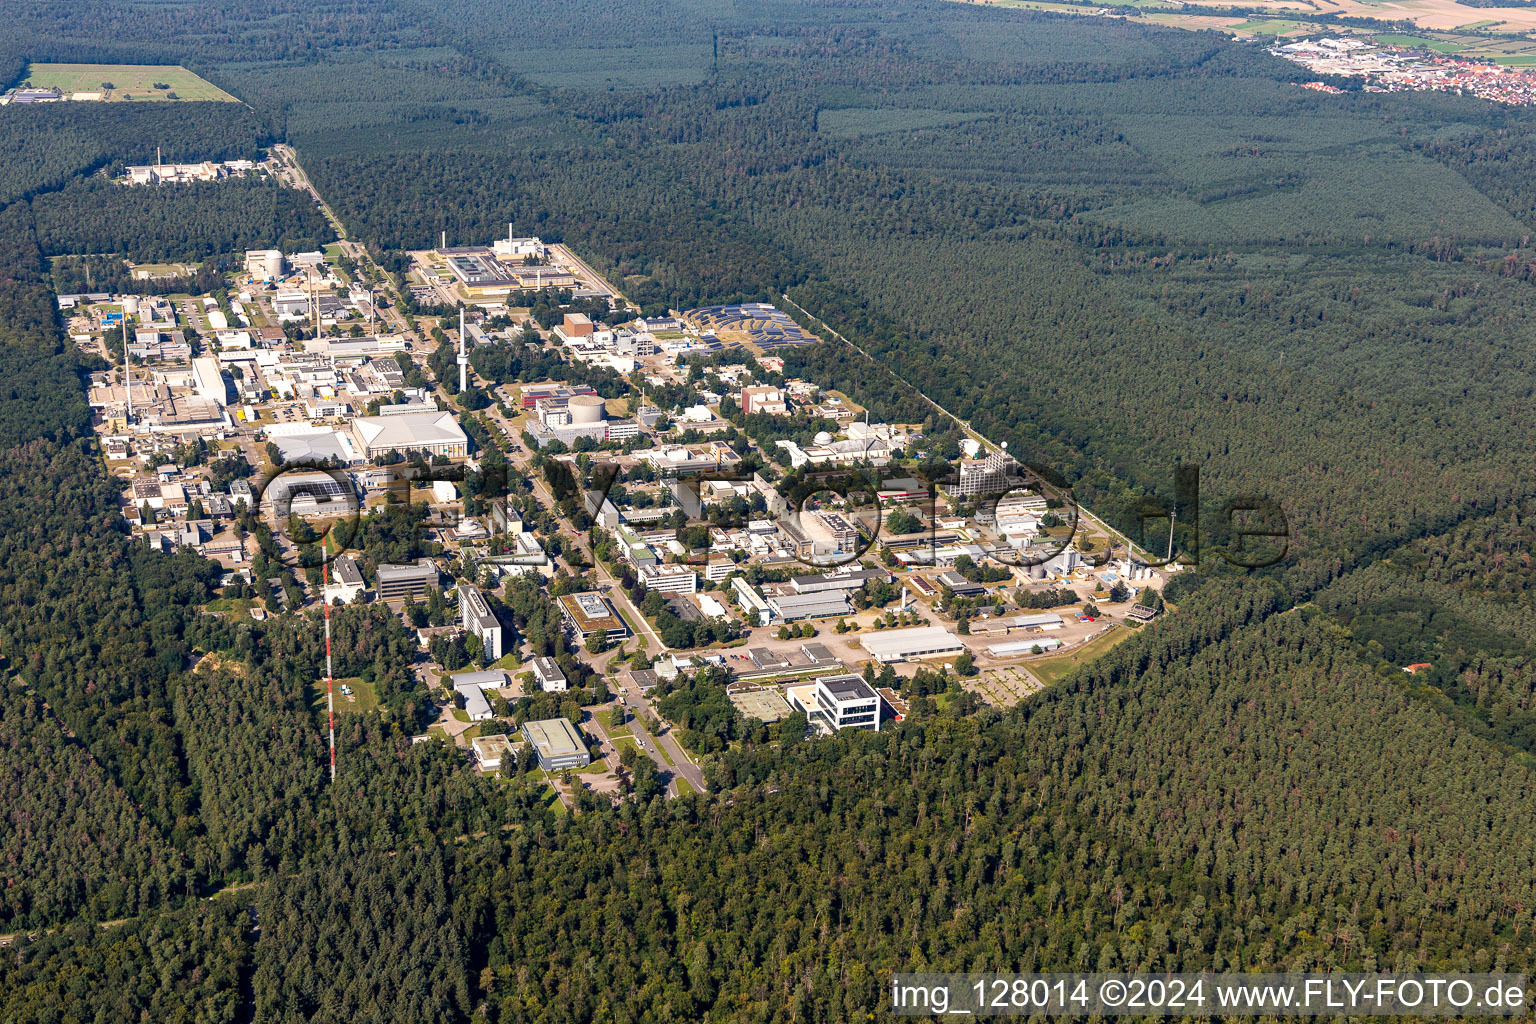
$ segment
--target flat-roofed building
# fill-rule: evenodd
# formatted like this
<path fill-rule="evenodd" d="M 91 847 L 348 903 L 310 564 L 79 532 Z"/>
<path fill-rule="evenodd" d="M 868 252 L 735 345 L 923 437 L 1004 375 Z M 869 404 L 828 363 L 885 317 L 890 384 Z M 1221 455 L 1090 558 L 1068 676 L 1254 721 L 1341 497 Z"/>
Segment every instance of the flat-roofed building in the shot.
<path fill-rule="evenodd" d="M 765 413 L 779 415 L 787 415 L 789 411 L 783 392 L 778 387 L 768 386 L 743 387 L 741 394 L 740 407 L 743 414 Z"/>
<path fill-rule="evenodd" d="M 514 765 L 511 741 L 505 733 L 486 736 L 480 736 L 473 739 L 471 745 L 481 772 L 493 772 L 499 770 L 505 762 L 509 768 Z"/>
<path fill-rule="evenodd" d="M 640 566 L 637 570 L 638 578 L 648 589 L 664 593 L 693 594 L 697 592 L 698 579 L 692 569 L 685 565 L 673 564 L 659 564 L 655 565 Z"/>
<path fill-rule="evenodd" d="M 768 598 L 768 604 L 778 619 L 787 622 L 816 618 L 851 615 L 852 608 L 843 592 L 834 591 L 805 594 L 790 594 Z"/>
<path fill-rule="evenodd" d="M 874 659 L 883 663 L 894 663 L 925 658 L 956 655 L 965 650 L 965 646 L 957 637 L 941 627 L 928 626 L 884 631 L 861 636 L 860 643 Z"/>
<path fill-rule="evenodd" d="M 994 657 L 1011 657 L 1039 652 L 1043 653 L 1055 650 L 1063 646 L 1062 640 L 1054 637 L 1037 636 L 1028 639 L 1011 641 L 987 646 L 987 652 Z"/>
<path fill-rule="evenodd" d="M 849 673 L 817 677 L 812 684 L 790 688 L 787 693 L 789 704 L 806 714 L 813 725 L 827 733 L 849 728 L 879 731 L 881 718 L 881 699 L 874 689 L 857 674 Z"/>
<path fill-rule="evenodd" d="M 852 552 L 857 550 L 859 537 L 856 527 L 842 514 L 832 511 L 820 511 L 801 516 L 801 526 L 815 546 L 815 553 Z"/>
<path fill-rule="evenodd" d="M 483 595 L 477 588 L 460 584 L 459 591 L 461 622 L 466 631 L 480 639 L 487 661 L 494 661 L 502 658 L 502 627 Z"/>
<path fill-rule="evenodd" d="M 587 766 L 592 760 L 577 728 L 567 719 L 559 718 L 540 721 L 526 722 L 522 728 L 523 735 L 534 748 L 541 768 L 548 773 Z"/>
<path fill-rule="evenodd" d="M 422 559 L 416 565 L 402 564 L 380 564 L 377 568 L 377 591 L 380 599 L 385 600 L 424 595 L 438 584 L 439 575 L 435 563 L 428 559 Z"/>
<path fill-rule="evenodd" d="M 797 594 L 805 594 L 832 591 L 850 592 L 859 589 L 870 581 L 891 582 L 892 576 L 888 571 L 880 569 L 865 569 L 859 568 L 827 573 L 793 577 L 789 583 Z"/>
<path fill-rule="evenodd" d="M 394 452 L 405 454 L 416 452 L 426 455 L 442 455 L 452 458 L 466 456 L 468 438 L 451 413 L 445 410 L 384 416 L 357 417 L 352 422 L 351 431 L 357 451 L 366 459 Z"/>
<path fill-rule="evenodd" d="M 940 573 L 937 579 L 940 584 L 949 588 L 956 596 L 967 597 L 977 596 L 984 593 L 986 589 L 984 585 L 969 580 L 957 571 L 950 570 Z"/>
<path fill-rule="evenodd" d="M 630 635 L 629 628 L 608 599 L 597 592 L 584 592 L 559 596 L 558 601 L 564 621 L 569 625 L 581 641 L 585 642 L 591 635 L 600 634 L 609 642 L 621 641 Z"/>
<path fill-rule="evenodd" d="M 1064 627 L 1064 621 L 1060 615 L 1053 612 L 1020 616 L 1015 619 L 1013 625 L 1017 628 L 1036 630 L 1058 630 Z"/>
<path fill-rule="evenodd" d="M 568 680 L 556 661 L 550 657 L 536 657 L 530 664 L 530 669 L 534 679 L 544 692 L 565 692 L 568 688 Z"/>
<path fill-rule="evenodd" d="M 747 581 L 744 576 L 736 576 L 731 581 L 732 589 L 738 604 L 750 621 L 754 620 L 757 626 L 766 626 L 771 621 L 772 611 L 761 595 Z"/>
<path fill-rule="evenodd" d="M 199 396 L 222 407 L 228 405 L 228 391 L 227 384 L 223 376 L 221 364 L 216 356 L 204 356 L 192 360 L 192 368 L 196 389 Z"/>

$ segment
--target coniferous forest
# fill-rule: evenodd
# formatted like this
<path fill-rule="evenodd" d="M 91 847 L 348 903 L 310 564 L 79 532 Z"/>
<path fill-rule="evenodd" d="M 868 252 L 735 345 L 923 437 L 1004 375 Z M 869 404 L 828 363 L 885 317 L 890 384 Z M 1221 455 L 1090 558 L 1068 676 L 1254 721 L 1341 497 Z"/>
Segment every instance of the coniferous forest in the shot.
<path fill-rule="evenodd" d="M 1536 303 L 1536 121 L 1528 110 L 1444 94 L 1319 94 L 1262 49 L 1208 33 L 925 0 L 697 0 L 193 2 L 1 0 L 0 77 L 17 80 L 29 60 L 183 64 L 244 102 L 0 107 L 0 749 L 0 932 L 36 935 L 0 951 L 0 1021 L 790 1022 L 880 1019 L 882 983 L 896 970 L 1529 970 L 1536 965 L 1536 622 L 1531 317 Z M 336 614 L 338 672 L 374 683 L 382 709 L 343 717 L 341 777 L 326 781 L 325 724 L 308 689 L 324 656 L 313 622 L 204 615 L 220 574 L 195 554 L 156 554 L 129 540 L 93 439 L 80 358 L 62 333 L 53 290 L 88 258 L 198 261 L 249 246 L 309 246 L 324 233 L 313 207 L 260 182 L 116 193 L 101 178 L 132 162 L 248 158 L 276 140 L 288 142 L 350 231 L 389 266 L 403 248 L 527 233 L 570 244 L 650 312 L 730 300 L 791 301 L 847 338 L 788 353 L 786 371 L 863 398 L 877 417 L 946 429 L 925 394 L 1072 483 L 1080 500 L 1123 526 L 1144 502 L 1171 500 L 1175 466 L 1200 465 L 1202 514 L 1180 519 L 1180 546 L 1206 555 L 1180 582 L 1176 612 L 1012 711 L 919 700 L 910 719 L 879 733 L 806 741 L 711 720 L 710 793 L 556 812 L 524 779 L 480 779 L 440 745 L 409 743 L 427 695 L 402 662 L 415 641 L 397 619 L 360 607 Z M 1226 565 L 1223 502 L 1252 493 L 1278 498 L 1292 530 L 1286 560 L 1257 572 Z M 674 693 L 704 720 L 714 694 Z"/>

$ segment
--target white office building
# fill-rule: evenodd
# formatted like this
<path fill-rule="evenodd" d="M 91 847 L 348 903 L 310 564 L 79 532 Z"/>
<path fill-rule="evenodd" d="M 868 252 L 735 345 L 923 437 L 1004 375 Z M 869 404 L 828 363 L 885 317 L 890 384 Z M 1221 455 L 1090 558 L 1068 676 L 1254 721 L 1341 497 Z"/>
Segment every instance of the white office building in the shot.
<path fill-rule="evenodd" d="M 819 677 L 810 685 L 789 688 L 787 692 L 789 703 L 806 714 L 813 725 L 826 733 L 850 728 L 879 731 L 881 716 L 881 697 L 856 673 Z"/>
<path fill-rule="evenodd" d="M 650 590 L 666 593 L 693 594 L 697 592 L 698 579 L 692 569 L 684 565 L 674 564 L 640 565 L 637 570 L 639 580 Z"/>
<path fill-rule="evenodd" d="M 488 661 L 496 661 L 502 657 L 502 627 L 483 596 L 478 589 L 467 585 L 459 585 L 461 620 L 464 629 L 480 639 Z"/>

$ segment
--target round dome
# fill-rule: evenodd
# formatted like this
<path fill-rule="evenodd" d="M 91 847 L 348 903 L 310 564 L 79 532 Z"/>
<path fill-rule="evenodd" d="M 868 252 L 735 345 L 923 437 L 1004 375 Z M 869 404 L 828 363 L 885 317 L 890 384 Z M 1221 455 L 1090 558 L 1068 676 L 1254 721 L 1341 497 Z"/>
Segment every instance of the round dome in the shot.
<path fill-rule="evenodd" d="M 572 424 L 591 424 L 601 422 L 603 417 L 605 402 L 600 396 L 590 395 L 579 395 L 571 398 L 568 404 Z"/>
<path fill-rule="evenodd" d="M 140 307 L 140 301 L 138 297 L 134 296 L 126 296 L 123 300 L 122 305 L 124 314 L 134 314 L 138 312 Z"/>
<path fill-rule="evenodd" d="M 820 431 L 814 437 L 815 443 L 824 445 L 828 443 L 832 440 L 832 434 L 826 431 Z"/>

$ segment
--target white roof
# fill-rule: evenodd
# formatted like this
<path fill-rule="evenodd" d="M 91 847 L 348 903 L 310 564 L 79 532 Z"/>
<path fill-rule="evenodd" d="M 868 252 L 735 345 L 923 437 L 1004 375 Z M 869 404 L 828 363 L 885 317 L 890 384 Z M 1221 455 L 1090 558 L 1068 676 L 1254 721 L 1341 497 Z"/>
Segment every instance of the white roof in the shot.
<path fill-rule="evenodd" d="M 459 690 L 491 688 L 500 688 L 507 685 L 506 674 L 502 670 L 494 669 L 453 674 L 452 678 L 454 689 Z"/>
<path fill-rule="evenodd" d="M 964 645 L 957 637 L 941 627 L 928 626 L 884 631 L 863 636 L 859 642 L 876 659 L 898 658 L 921 652 L 950 651 L 960 651 Z"/>
<path fill-rule="evenodd" d="M 359 434 L 369 447 L 408 447 L 437 444 L 466 443 L 467 437 L 456 421 L 452 413 L 445 411 L 435 411 L 376 417 L 359 417 L 354 421 Z"/>

